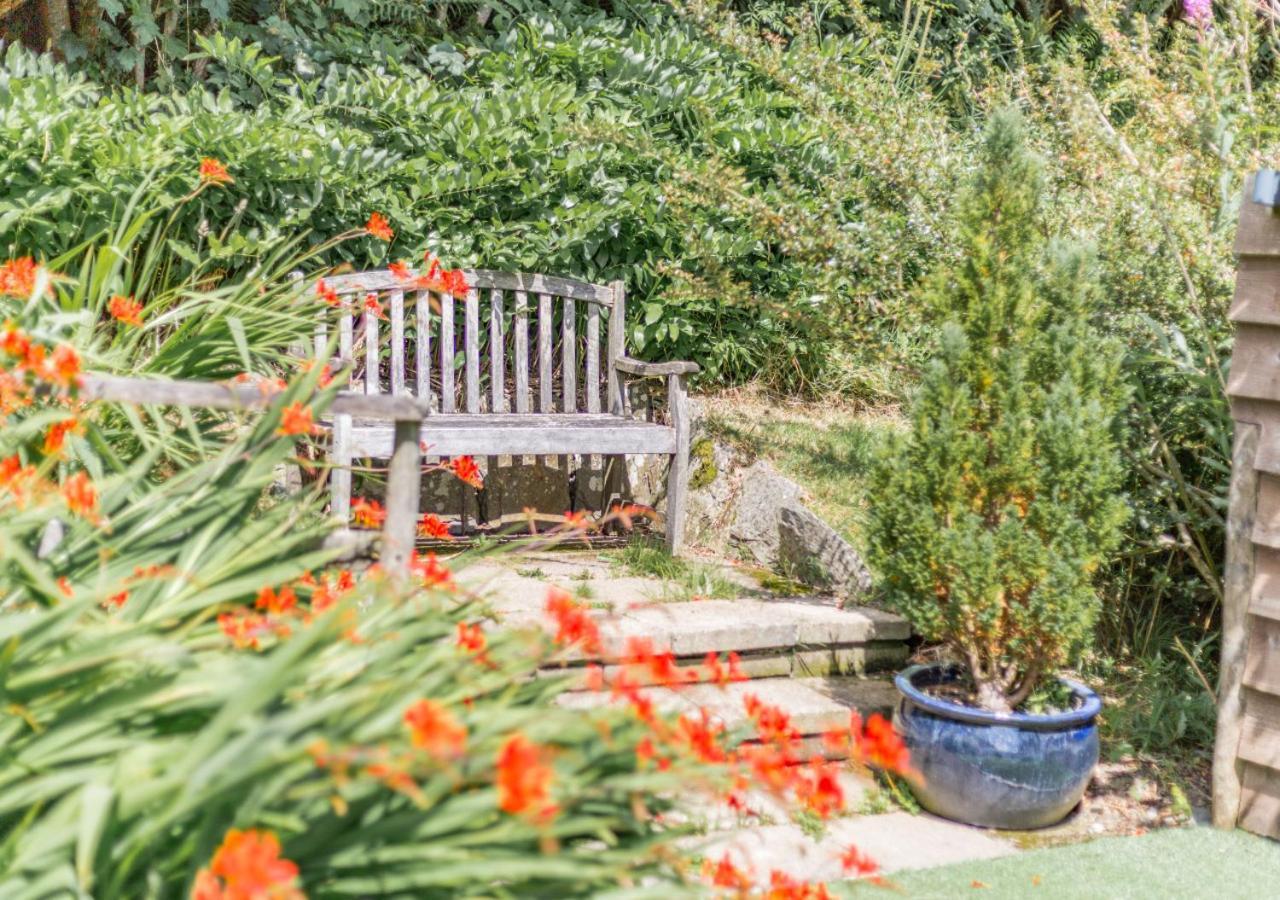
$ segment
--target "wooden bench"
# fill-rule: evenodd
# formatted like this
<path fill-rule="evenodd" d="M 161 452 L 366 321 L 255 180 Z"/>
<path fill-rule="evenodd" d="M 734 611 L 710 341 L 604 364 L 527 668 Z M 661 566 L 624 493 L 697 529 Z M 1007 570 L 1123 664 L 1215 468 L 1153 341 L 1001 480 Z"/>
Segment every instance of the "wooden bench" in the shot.
<path fill-rule="evenodd" d="M 352 387 L 370 395 L 414 396 L 424 411 L 419 438 L 429 454 L 443 456 L 660 454 L 670 456 L 666 503 L 666 543 L 672 554 L 681 552 L 689 465 L 690 420 L 685 378 L 700 369 L 692 362 L 643 363 L 626 355 L 624 284 L 617 282 L 604 286 L 559 277 L 478 270 L 464 272 L 469 290 L 464 298 L 420 289 L 384 270 L 327 277 L 324 282 L 344 300 L 315 330 L 316 355 L 328 353 L 331 327 L 336 327 L 339 358 L 353 360 Z M 352 458 L 391 458 L 396 445 L 392 424 L 339 413 L 333 416 L 331 513 L 344 520 L 350 515 Z M 667 421 L 644 421 L 631 415 L 625 381 L 631 376 L 667 379 Z M 369 294 L 379 303 L 386 320 L 366 309 Z"/>

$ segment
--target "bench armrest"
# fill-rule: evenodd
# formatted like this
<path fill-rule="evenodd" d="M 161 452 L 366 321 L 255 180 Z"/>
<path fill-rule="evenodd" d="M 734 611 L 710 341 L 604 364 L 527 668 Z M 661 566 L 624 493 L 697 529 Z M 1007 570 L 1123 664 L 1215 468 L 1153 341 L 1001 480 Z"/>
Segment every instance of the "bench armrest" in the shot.
<path fill-rule="evenodd" d="M 641 361 L 627 356 L 621 356 L 616 359 L 614 364 L 616 369 L 622 372 L 643 377 L 661 377 L 675 375 L 688 375 L 697 374 L 700 370 L 700 366 L 696 363 L 685 361 L 662 362 L 658 363 Z"/>

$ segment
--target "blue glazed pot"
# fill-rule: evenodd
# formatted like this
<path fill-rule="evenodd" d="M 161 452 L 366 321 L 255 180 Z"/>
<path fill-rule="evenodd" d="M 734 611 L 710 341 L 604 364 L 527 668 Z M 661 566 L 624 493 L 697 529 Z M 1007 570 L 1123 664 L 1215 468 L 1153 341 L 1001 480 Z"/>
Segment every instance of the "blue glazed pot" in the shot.
<path fill-rule="evenodd" d="M 998 714 L 961 705 L 927 695 L 920 688 L 961 679 L 963 672 L 956 667 L 917 665 L 897 675 L 894 682 L 902 696 L 893 721 L 910 753 L 912 766 L 924 779 L 914 790 L 923 808 L 947 818 L 984 827 L 1023 830 L 1047 826 L 1062 820 L 1080 800 L 1100 755 L 1096 721 L 1102 703 L 1094 691 L 1079 683 L 1062 678 L 1075 697 L 1074 709 L 1054 714 Z"/>

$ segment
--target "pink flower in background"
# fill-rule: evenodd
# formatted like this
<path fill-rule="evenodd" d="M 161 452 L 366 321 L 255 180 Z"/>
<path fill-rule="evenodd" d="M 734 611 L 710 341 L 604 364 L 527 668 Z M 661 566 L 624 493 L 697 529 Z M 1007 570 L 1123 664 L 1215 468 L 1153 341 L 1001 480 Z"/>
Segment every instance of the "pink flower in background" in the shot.
<path fill-rule="evenodd" d="M 1207 28 L 1213 21 L 1213 15 L 1212 0 L 1183 0 L 1183 11 L 1185 19 L 1201 28 Z"/>

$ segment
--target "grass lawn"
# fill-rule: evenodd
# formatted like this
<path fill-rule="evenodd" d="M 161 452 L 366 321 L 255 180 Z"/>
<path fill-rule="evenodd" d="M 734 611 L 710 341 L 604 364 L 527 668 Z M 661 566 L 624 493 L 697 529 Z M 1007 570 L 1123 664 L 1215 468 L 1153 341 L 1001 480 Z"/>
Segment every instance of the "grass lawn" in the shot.
<path fill-rule="evenodd" d="M 1280 881 L 1280 844 L 1239 831 L 1225 832 L 1206 827 L 1165 830 L 1139 837 L 1104 838 L 1082 844 L 1033 851 L 994 860 L 952 865 L 891 876 L 907 898 L 923 900 L 971 896 L 983 900 L 1010 898 L 1114 900 L 1188 898 L 1258 898 L 1276 895 Z M 881 888 L 860 884 L 843 889 L 847 897 L 888 896 Z"/>

